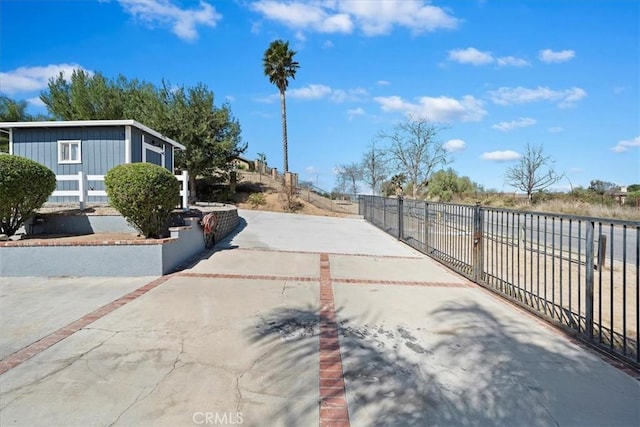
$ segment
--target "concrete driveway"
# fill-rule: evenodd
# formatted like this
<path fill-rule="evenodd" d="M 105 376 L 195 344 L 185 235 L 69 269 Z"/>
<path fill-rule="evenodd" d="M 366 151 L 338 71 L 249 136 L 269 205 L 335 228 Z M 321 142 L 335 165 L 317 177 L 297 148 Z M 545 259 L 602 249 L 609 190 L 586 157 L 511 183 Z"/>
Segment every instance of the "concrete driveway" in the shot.
<path fill-rule="evenodd" d="M 640 426 L 640 382 L 544 323 L 479 288 L 357 218 L 328 218 L 241 210 L 242 224 L 238 231 L 189 268 L 162 278 L 110 279 L 90 278 L 0 279 L 0 425 L 49 426 L 179 426 L 202 425 L 289 426 L 474 426 L 478 425 L 531 426 Z"/>

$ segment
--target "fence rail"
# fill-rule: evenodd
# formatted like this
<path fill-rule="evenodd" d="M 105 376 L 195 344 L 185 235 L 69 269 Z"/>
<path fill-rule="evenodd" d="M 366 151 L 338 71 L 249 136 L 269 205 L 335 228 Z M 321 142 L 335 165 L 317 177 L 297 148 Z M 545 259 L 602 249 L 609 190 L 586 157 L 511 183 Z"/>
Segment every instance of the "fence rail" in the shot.
<path fill-rule="evenodd" d="M 510 210 L 369 196 L 360 196 L 359 212 L 368 221 L 418 250 L 442 262 L 475 282 L 512 300 L 552 322 L 571 331 L 581 338 L 636 367 L 640 367 L 638 344 L 640 340 L 640 222 Z"/>
<path fill-rule="evenodd" d="M 104 182 L 104 175 L 88 175 L 81 171 L 76 174 L 70 175 L 56 175 L 56 180 L 59 182 L 73 181 L 77 182 L 77 189 L 71 190 L 56 190 L 52 193 L 51 197 L 77 197 L 80 209 L 84 210 L 89 197 L 107 197 L 106 190 L 94 190 L 89 184 L 89 182 Z M 189 190 L 188 192 L 189 179 L 188 172 L 184 171 L 179 175 L 175 175 L 176 179 L 180 182 L 181 187 L 180 192 L 180 205 L 184 210 L 189 208 L 188 200 Z"/>

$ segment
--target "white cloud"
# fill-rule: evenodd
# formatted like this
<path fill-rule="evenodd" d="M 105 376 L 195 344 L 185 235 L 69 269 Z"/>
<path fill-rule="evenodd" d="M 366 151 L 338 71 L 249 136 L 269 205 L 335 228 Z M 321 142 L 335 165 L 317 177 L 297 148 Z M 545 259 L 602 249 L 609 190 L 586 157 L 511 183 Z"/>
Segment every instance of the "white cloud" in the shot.
<path fill-rule="evenodd" d="M 537 121 L 531 118 L 522 118 L 508 122 L 501 122 L 492 126 L 493 129 L 496 129 L 504 132 L 509 131 L 520 128 L 528 127 L 534 125 Z"/>
<path fill-rule="evenodd" d="M 38 107 L 44 107 L 46 106 L 44 102 L 39 98 L 41 97 L 34 97 L 27 99 L 27 102 L 32 105 Z"/>
<path fill-rule="evenodd" d="M 481 65 L 485 65 L 493 62 L 494 58 L 490 52 L 483 52 L 471 47 L 464 49 L 458 49 L 449 51 L 449 55 L 448 56 L 449 60 L 464 64 L 470 64 L 478 66 Z"/>
<path fill-rule="evenodd" d="M 489 161 L 502 162 L 511 161 L 520 159 L 521 155 L 515 151 L 509 150 L 499 151 L 486 152 L 481 155 L 481 159 Z"/>
<path fill-rule="evenodd" d="M 497 64 L 500 66 L 504 66 L 523 67 L 528 66 L 531 64 L 529 62 L 523 59 L 511 56 L 507 56 L 505 57 L 501 57 L 497 58 Z"/>
<path fill-rule="evenodd" d="M 459 139 L 453 139 L 448 141 L 443 144 L 443 148 L 448 152 L 453 152 L 462 151 L 466 149 L 466 144 L 463 140 Z"/>
<path fill-rule="evenodd" d="M 263 15 L 265 18 L 276 21 L 290 28 L 297 30 L 312 30 L 322 33 L 350 33 L 353 29 L 353 25 L 348 15 L 340 14 L 336 14 L 330 15 L 322 4 L 315 3 L 311 4 L 300 2 L 282 2 L 274 0 L 261 0 L 252 4 L 251 8 Z"/>
<path fill-rule="evenodd" d="M 348 101 L 354 102 L 355 101 L 361 101 L 369 96 L 368 92 L 364 89 L 360 88 L 345 90 L 341 89 L 333 89 L 330 98 L 332 102 L 340 103 Z"/>
<path fill-rule="evenodd" d="M 222 19 L 222 15 L 216 12 L 215 7 L 204 1 L 200 1 L 198 9 L 181 9 L 179 6 L 172 4 L 170 0 L 118 0 L 121 5 L 126 12 L 150 26 L 154 27 L 155 25 L 171 27 L 171 31 L 180 38 L 188 41 L 198 39 L 198 34 L 196 28 L 197 25 L 203 25 L 213 27 Z"/>
<path fill-rule="evenodd" d="M 287 93 L 287 97 L 294 99 L 311 100 L 328 99 L 332 102 L 339 103 L 350 101 L 359 101 L 369 96 L 368 92 L 364 89 L 360 88 L 344 90 L 346 89 L 334 89 L 328 86 L 321 84 L 311 84 L 301 88 L 290 89 Z M 269 97 L 267 102 L 278 100 L 278 95 L 276 94 Z"/>
<path fill-rule="evenodd" d="M 314 175 L 318 173 L 319 172 L 317 168 L 314 166 L 308 166 L 304 169 L 307 175 Z"/>
<path fill-rule="evenodd" d="M 273 0 L 260 0 L 250 5 L 253 10 L 263 15 L 264 18 L 278 22 L 294 30 L 312 31 L 322 33 L 342 33 L 347 34 L 357 30 L 368 36 L 382 35 L 391 32 L 395 26 L 409 29 L 415 33 L 419 33 L 444 29 L 452 29 L 458 26 L 459 20 L 451 15 L 444 9 L 430 5 L 428 1 L 384 0 L 362 0 L 358 1 L 344 0 L 331 0 L 322 2 L 299 0 L 295 1 Z"/>
<path fill-rule="evenodd" d="M 373 98 L 381 107 L 383 111 L 390 112 L 401 112 L 406 114 L 429 119 L 435 121 L 446 121 L 455 120 L 464 122 L 475 121 L 480 121 L 487 113 L 483 106 L 483 102 L 471 96 L 467 95 L 459 100 L 443 96 L 439 97 L 418 97 L 414 103 L 403 100 L 400 96 L 379 97 Z"/>
<path fill-rule="evenodd" d="M 580 173 L 584 172 L 584 169 L 579 167 L 573 167 L 568 170 L 572 173 Z"/>
<path fill-rule="evenodd" d="M 310 100 L 321 99 L 327 96 L 332 93 L 332 89 L 326 85 L 318 84 L 311 84 L 306 87 L 291 89 L 286 93 L 289 98 Z"/>
<path fill-rule="evenodd" d="M 491 64 L 495 62 L 499 66 L 503 67 L 507 66 L 522 67 L 530 65 L 529 62 L 523 59 L 511 56 L 499 57 L 494 57 L 492 53 L 487 51 L 481 51 L 472 47 L 467 47 L 469 48 L 450 50 L 448 53 L 448 58 L 449 60 L 463 64 L 470 64 L 476 66 Z"/>
<path fill-rule="evenodd" d="M 636 137 L 630 140 L 623 140 L 618 142 L 617 145 L 612 148 L 612 151 L 620 153 L 621 152 L 625 152 L 629 150 L 630 148 L 635 147 L 640 147 L 640 136 L 636 136 Z"/>
<path fill-rule="evenodd" d="M 7 72 L 0 72 L 0 80 L 1 84 L 0 91 L 9 95 L 24 92 L 32 92 L 42 90 L 46 88 L 50 78 L 56 78 L 62 72 L 66 79 L 70 78 L 74 70 L 80 69 L 92 74 L 92 73 L 84 69 L 79 64 L 53 64 L 44 66 L 26 67 L 20 67 L 14 70 Z"/>
<path fill-rule="evenodd" d="M 548 132 L 552 133 L 556 133 L 563 132 L 564 130 L 564 128 L 560 126 L 556 126 L 548 128 Z"/>
<path fill-rule="evenodd" d="M 572 106 L 578 101 L 587 96 L 587 92 L 581 88 L 575 87 L 564 90 L 553 90 L 547 87 L 539 87 L 532 89 L 521 87 L 501 87 L 497 90 L 488 92 L 489 98 L 496 104 L 505 105 L 519 104 L 542 101 L 549 101 L 558 102 L 558 107 L 568 107 Z"/>
<path fill-rule="evenodd" d="M 353 120 L 355 117 L 364 115 L 365 114 L 365 110 L 359 107 L 356 108 L 347 110 L 347 115 L 349 119 L 349 120 Z"/>
<path fill-rule="evenodd" d="M 330 40 L 325 40 L 322 45 L 323 48 L 327 49 L 332 48 L 334 47 L 334 43 Z"/>
<path fill-rule="evenodd" d="M 575 52 L 572 50 L 564 50 L 555 52 L 550 49 L 545 49 L 539 51 L 538 57 L 540 61 L 548 63 L 557 63 L 569 61 L 575 57 Z"/>
<path fill-rule="evenodd" d="M 376 83 L 377 85 L 384 86 L 390 85 L 390 82 L 386 80 L 378 80 Z"/>

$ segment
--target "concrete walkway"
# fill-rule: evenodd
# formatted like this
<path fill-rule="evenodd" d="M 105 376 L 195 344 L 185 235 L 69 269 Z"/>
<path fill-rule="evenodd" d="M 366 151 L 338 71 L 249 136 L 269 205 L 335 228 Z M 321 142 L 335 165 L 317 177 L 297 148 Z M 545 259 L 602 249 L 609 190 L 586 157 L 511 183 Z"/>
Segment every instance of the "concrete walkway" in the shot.
<path fill-rule="evenodd" d="M 424 426 L 429 425 L 640 426 L 640 381 L 610 365 L 600 356 L 568 339 L 549 326 L 470 283 L 358 218 L 334 218 L 242 211 L 241 229 L 191 267 L 166 277 L 141 279 L 59 278 L 45 279 L 0 279 L 0 425 L 51 426 L 140 426 L 238 425 L 255 426 Z"/>

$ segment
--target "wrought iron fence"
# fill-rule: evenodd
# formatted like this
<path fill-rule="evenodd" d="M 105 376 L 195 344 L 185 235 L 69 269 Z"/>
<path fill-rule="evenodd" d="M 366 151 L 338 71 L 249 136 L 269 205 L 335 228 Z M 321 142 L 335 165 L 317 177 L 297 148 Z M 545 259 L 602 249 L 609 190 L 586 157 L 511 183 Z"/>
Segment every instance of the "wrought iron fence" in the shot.
<path fill-rule="evenodd" d="M 640 335 L 640 222 L 512 210 L 367 196 L 359 198 L 359 212 L 368 221 L 418 250 L 440 261 L 470 279 L 512 300 L 552 322 L 572 331 L 579 337 L 636 367 L 640 367 L 639 343 Z"/>

